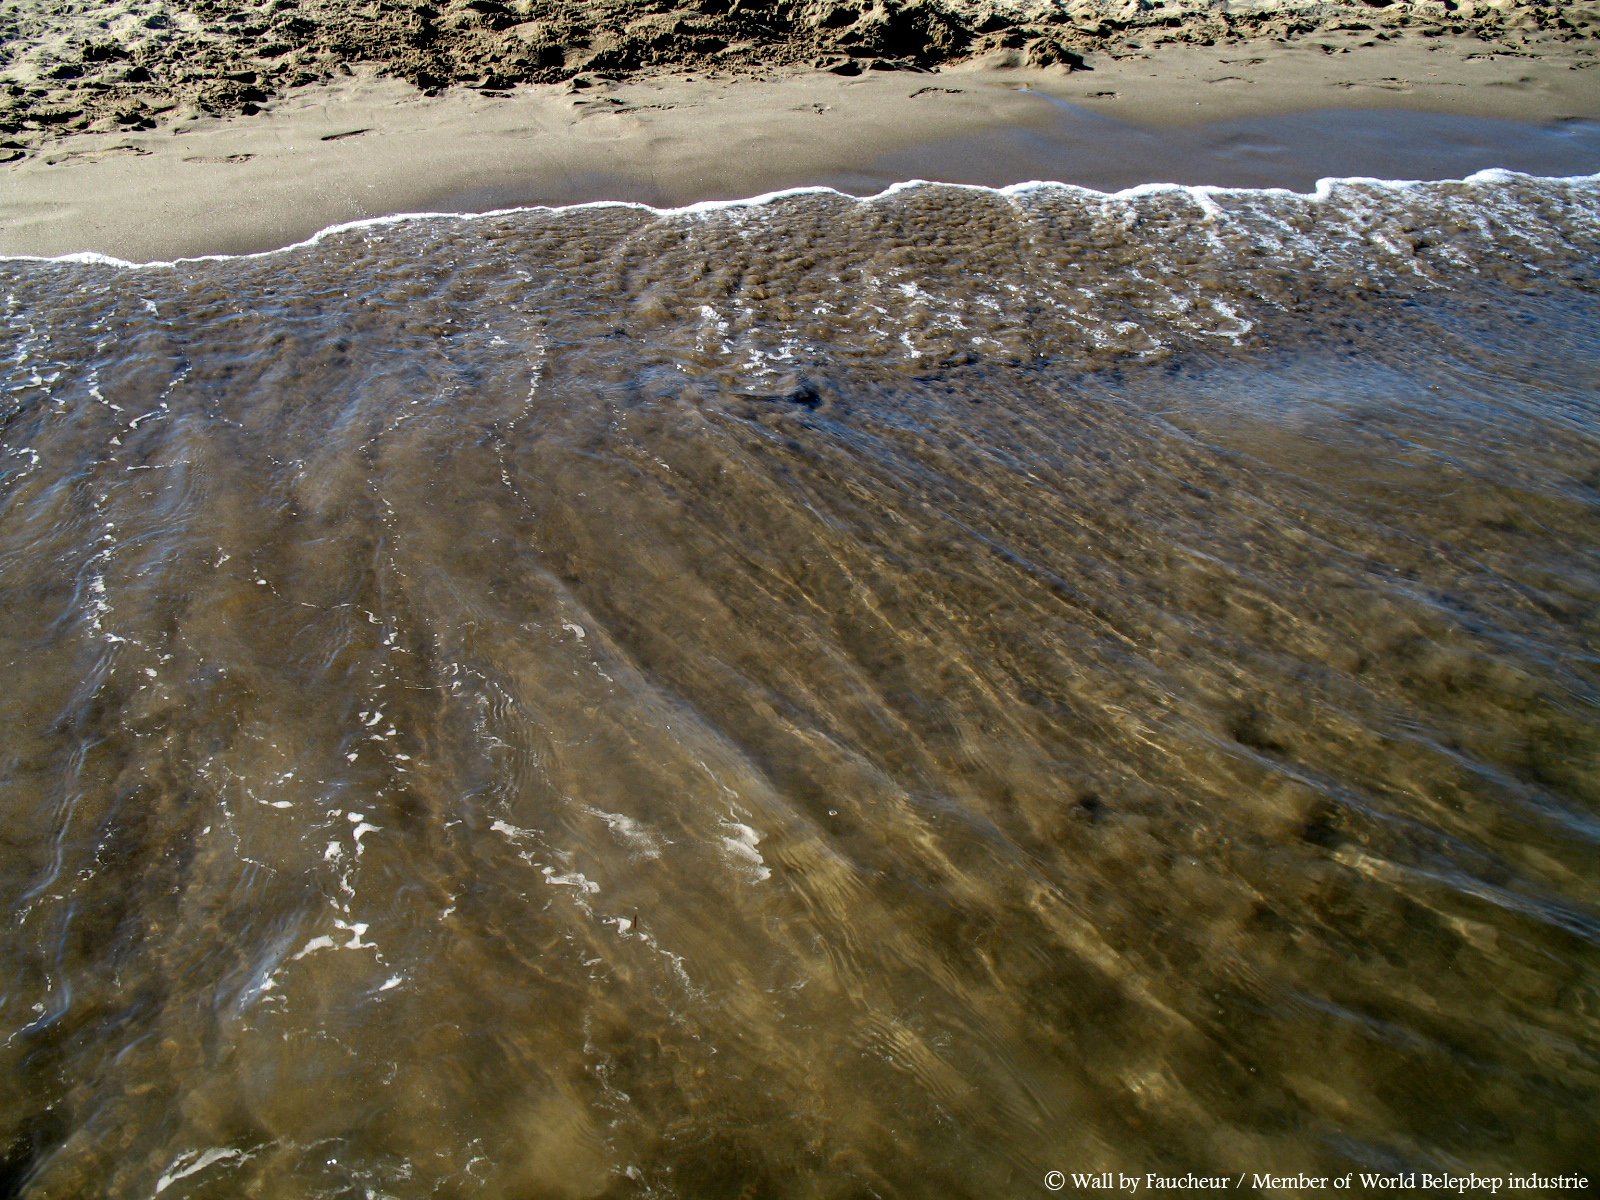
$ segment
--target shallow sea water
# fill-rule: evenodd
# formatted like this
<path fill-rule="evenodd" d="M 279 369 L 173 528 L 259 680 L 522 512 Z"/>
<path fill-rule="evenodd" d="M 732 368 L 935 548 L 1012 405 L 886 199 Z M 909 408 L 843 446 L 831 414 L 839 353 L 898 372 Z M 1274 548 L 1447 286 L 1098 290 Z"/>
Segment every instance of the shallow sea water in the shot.
<path fill-rule="evenodd" d="M 0 1192 L 31 1197 L 865 1197 L 1042 1195 L 1044 1173 L 1592 1169 L 1600 997 L 1600 181 L 1488 174 L 1449 184 L 1324 183 L 1317 192 L 908 187 L 865 201 L 822 191 L 670 213 L 616 205 L 366 224 L 270 255 L 133 268 L 106 261 L 0 262 L 8 336 L 0 365 Z"/>

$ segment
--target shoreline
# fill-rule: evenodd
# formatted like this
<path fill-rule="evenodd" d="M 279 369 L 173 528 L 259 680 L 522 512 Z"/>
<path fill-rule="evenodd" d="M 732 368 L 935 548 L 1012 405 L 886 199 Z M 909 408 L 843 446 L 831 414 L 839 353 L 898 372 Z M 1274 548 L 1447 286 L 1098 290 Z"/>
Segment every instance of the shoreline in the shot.
<path fill-rule="evenodd" d="M 103 265 L 126 270 L 163 269 L 194 263 L 262 258 L 310 247 L 327 237 L 356 230 L 413 221 L 486 219 L 531 212 L 561 213 L 600 208 L 638 209 L 663 217 L 698 214 L 732 208 L 754 208 L 811 195 L 829 195 L 869 204 L 921 186 L 991 191 L 1010 196 L 1041 188 L 1075 189 L 1110 199 L 1134 198 L 1171 190 L 1193 190 L 1210 193 L 1244 192 L 1265 190 L 1297 195 L 1321 202 L 1328 197 L 1327 183 L 1368 183 L 1397 189 L 1442 182 L 1477 184 L 1500 182 L 1496 177 L 1600 182 L 1600 171 L 1570 176 L 1541 176 L 1489 168 L 1452 180 L 1325 177 L 1306 190 L 1287 188 L 1258 189 L 1225 185 L 1193 185 L 1159 182 L 1144 183 L 1110 191 L 1047 180 L 1028 180 L 1002 186 L 913 179 L 891 183 L 876 193 L 846 192 L 827 185 L 804 185 L 752 196 L 720 200 L 701 200 L 664 208 L 641 201 L 602 199 L 560 204 L 535 204 L 496 209 L 399 212 L 339 223 L 321 228 L 302 240 L 253 251 L 183 255 L 173 259 L 126 260 L 97 251 L 74 251 L 56 255 L 0 254 L 0 262 L 79 263 Z"/>
<path fill-rule="evenodd" d="M 1399 35 L 1376 45 L 1352 29 L 1316 41 L 1157 46 L 1135 56 L 1090 55 L 1081 70 L 960 64 L 933 71 L 866 71 L 852 77 L 806 68 L 727 76 L 677 75 L 571 84 L 530 84 L 490 95 L 458 88 L 432 96 L 373 70 L 295 90 L 249 117 L 203 117 L 153 130 L 74 134 L 0 170 L 0 255 L 50 257 L 86 251 L 133 262 L 256 252 L 298 243 L 331 226 L 402 213 L 470 212 L 615 200 L 672 209 L 703 200 L 737 200 L 811 185 L 868 195 L 909 179 L 1002 186 L 1036 178 L 1113 192 L 1142 182 L 1307 188 L 1320 177 L 1457 178 L 1496 166 L 1538 175 L 1600 172 L 1600 77 L 1594 45 L 1552 41 L 1535 55 L 1503 53 L 1476 38 Z"/>

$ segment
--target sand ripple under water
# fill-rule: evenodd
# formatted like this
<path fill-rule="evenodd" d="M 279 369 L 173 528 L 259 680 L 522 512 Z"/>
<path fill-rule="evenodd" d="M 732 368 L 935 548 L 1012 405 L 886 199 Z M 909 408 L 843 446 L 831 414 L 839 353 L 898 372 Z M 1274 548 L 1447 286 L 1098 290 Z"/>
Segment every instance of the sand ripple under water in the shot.
<path fill-rule="evenodd" d="M 9 335 L 0 369 L 0 812 L 0 1192 L 38 1197 L 797 1197 L 1038 1195 L 1046 1170 L 1331 1172 L 1364 1167 L 1547 1171 L 1594 1166 L 1600 850 L 1600 182 L 1487 175 L 1448 184 L 1326 183 L 1314 197 L 1264 191 L 905 188 L 866 202 L 821 192 L 671 214 L 620 206 L 369 224 L 272 255 L 131 269 L 108 262 L 0 262 Z"/>

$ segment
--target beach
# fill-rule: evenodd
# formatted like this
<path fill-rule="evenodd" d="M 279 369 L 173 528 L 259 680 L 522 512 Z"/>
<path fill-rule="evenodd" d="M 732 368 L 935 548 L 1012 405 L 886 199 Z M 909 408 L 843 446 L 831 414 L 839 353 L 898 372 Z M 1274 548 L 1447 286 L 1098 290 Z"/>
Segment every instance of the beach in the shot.
<path fill-rule="evenodd" d="M 0 1199 L 53 1200 L 901 1200 L 1219 1190 L 1244 1196 L 1586 1194 L 1595 1179 L 1600 951 L 1600 105 L 1593 5 L 1461 0 L 662 3 L 1 0 L 0 324 Z"/>
<path fill-rule="evenodd" d="M 716 0 L 680 11 L 634 4 L 397 6 L 301 5 L 292 16 L 268 6 L 214 4 L 202 15 L 151 16 L 161 5 L 9 5 L 21 41 L 0 81 L 10 81 L 0 253 L 48 255 L 87 250 L 134 259 L 267 249 L 302 239 L 329 225 L 391 213 L 624 200 L 667 206 L 822 184 L 868 193 L 908 177 L 999 185 L 1037 176 L 1111 190 L 1160 176 L 1188 184 L 1304 186 L 1320 174 L 1392 174 L 1427 157 L 1437 132 L 1370 117 L 1359 131 L 1333 119 L 1315 131 L 1284 130 L 1289 150 L 1318 152 L 1279 171 L 1238 151 L 1244 139 L 1223 123 L 1309 111 L 1404 112 L 1479 120 L 1480 153 L 1433 167 L 1439 177 L 1492 166 L 1579 171 L 1600 110 L 1594 5 L 1392 3 L 1142 3 L 783 5 L 780 26 L 744 26 Z M 1525 130 L 1499 120 L 1578 143 L 1576 165 L 1519 157 Z M 522 67 L 487 68 L 488 47 L 536 47 Z M 263 56 L 262 38 L 290 24 L 304 46 Z M 425 56 L 413 44 L 419 11 L 441 31 Z M 216 85 L 247 58 L 251 83 Z"/>

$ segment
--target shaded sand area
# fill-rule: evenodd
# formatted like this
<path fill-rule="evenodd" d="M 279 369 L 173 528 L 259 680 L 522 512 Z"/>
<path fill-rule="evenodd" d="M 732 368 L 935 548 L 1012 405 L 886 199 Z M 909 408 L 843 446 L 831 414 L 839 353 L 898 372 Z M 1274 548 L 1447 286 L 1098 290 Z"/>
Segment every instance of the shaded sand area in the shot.
<path fill-rule="evenodd" d="M 7 51 L 0 202 L 0 254 L 54 254 L 88 250 L 136 259 L 272 248 L 337 223 L 390 213 L 622 199 L 669 205 L 822 183 L 864 193 L 910 177 L 997 185 L 1037 176 L 1108 189 L 1145 181 L 1308 187 L 1321 174 L 1460 176 L 1490 166 L 1557 175 L 1600 170 L 1594 150 L 1600 99 L 1597 5 L 1385 3 L 943 3 L 649 4 L 473 3 L 440 6 L 354 3 L 173 5 L 127 0 L 123 4 L 13 3 L 0 6 Z M 1313 114 L 1349 108 L 1368 114 L 1348 121 Z"/>

